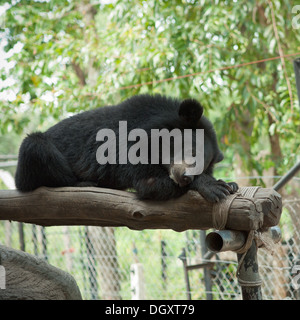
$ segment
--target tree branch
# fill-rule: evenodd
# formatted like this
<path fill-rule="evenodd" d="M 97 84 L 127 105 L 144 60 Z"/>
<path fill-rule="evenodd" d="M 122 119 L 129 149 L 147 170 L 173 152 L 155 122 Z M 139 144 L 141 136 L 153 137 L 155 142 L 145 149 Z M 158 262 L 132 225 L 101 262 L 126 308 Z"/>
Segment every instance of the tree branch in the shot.
<path fill-rule="evenodd" d="M 73 60 L 71 64 L 79 80 L 79 82 L 82 87 L 86 85 L 86 82 L 85 75 L 79 64 L 74 61 Z"/>
<path fill-rule="evenodd" d="M 293 115 L 293 96 L 290 82 L 287 71 L 284 57 L 284 53 L 282 49 L 279 36 L 278 31 L 276 24 L 275 15 L 273 5 L 271 1 L 269 0 L 268 1 L 268 3 L 271 11 L 272 23 L 273 28 L 275 37 L 277 42 L 278 49 L 284 73 L 286 81 L 290 99 L 291 112 Z"/>

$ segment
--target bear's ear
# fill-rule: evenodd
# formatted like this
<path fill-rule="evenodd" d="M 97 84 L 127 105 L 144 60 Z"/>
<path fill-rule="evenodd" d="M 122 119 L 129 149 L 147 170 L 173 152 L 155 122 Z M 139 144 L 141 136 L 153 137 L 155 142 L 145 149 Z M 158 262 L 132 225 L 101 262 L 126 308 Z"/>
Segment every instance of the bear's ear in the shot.
<path fill-rule="evenodd" d="M 224 156 L 222 152 L 220 150 L 219 152 L 216 157 L 215 156 L 214 162 L 217 163 L 221 162 L 224 158 Z"/>
<path fill-rule="evenodd" d="M 179 111 L 179 116 L 186 121 L 191 124 L 196 125 L 203 113 L 203 108 L 198 101 L 197 101 L 193 99 L 186 99 L 180 104 Z"/>

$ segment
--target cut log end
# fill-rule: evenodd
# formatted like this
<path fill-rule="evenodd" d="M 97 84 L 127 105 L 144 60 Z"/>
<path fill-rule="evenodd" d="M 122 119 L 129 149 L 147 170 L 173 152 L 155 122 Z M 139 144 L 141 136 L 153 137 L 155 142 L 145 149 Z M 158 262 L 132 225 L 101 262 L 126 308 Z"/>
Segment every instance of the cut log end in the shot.
<path fill-rule="evenodd" d="M 277 225 L 279 222 L 281 216 L 282 210 L 282 200 L 281 196 L 278 192 L 271 188 L 260 188 L 257 192 L 254 197 L 255 200 L 260 203 L 262 207 L 262 211 L 264 216 L 264 220 L 263 227 L 266 228 Z"/>

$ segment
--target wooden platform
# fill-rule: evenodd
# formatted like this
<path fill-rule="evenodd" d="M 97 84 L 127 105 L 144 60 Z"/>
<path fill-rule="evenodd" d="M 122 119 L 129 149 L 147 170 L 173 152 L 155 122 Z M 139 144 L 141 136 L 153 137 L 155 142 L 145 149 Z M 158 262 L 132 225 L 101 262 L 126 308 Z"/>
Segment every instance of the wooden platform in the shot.
<path fill-rule="evenodd" d="M 213 213 L 219 210 L 220 203 L 214 204 L 207 202 L 197 191 L 191 191 L 179 198 L 166 201 L 144 201 L 136 200 L 135 193 L 110 189 L 90 187 L 80 188 L 71 187 L 55 188 L 41 187 L 32 192 L 23 193 L 16 190 L 0 190 L 0 220 L 9 220 L 35 224 L 45 226 L 73 225 L 110 226 L 125 226 L 133 230 L 154 229 L 172 229 L 179 232 L 191 229 L 208 229 L 213 227 Z M 259 188 L 252 199 L 240 195 L 236 195 L 229 207 L 227 220 L 225 228 L 235 230 L 256 230 L 262 227 L 267 228 L 278 224 L 282 209 L 281 195 L 271 188 Z"/>

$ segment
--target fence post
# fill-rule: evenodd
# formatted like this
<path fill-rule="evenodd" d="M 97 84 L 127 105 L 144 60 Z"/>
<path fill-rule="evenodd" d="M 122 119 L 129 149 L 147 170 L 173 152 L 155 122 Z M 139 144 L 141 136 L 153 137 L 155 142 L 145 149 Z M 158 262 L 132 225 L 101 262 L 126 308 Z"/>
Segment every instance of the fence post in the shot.
<path fill-rule="evenodd" d="M 136 263 L 131 265 L 130 271 L 131 277 L 131 284 L 132 300 L 145 300 L 146 298 L 145 294 L 144 281 L 144 274 L 143 265 L 140 263 Z"/>
<path fill-rule="evenodd" d="M 212 289 L 211 271 L 210 268 L 204 267 L 203 269 L 204 275 L 204 279 L 206 295 L 206 300 L 213 300 Z M 206 235 L 206 231 L 204 230 L 200 230 L 200 236 L 201 248 L 202 260 L 207 252 L 207 248 L 205 243 Z"/>
<path fill-rule="evenodd" d="M 182 252 L 178 258 L 183 262 L 184 274 L 185 281 L 186 287 L 187 296 L 187 300 L 192 300 L 191 293 L 191 289 L 189 280 L 188 269 L 187 262 L 186 251 L 184 247 L 182 250 Z"/>

